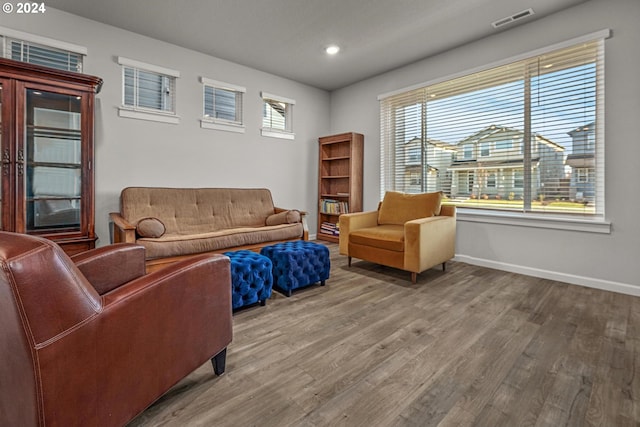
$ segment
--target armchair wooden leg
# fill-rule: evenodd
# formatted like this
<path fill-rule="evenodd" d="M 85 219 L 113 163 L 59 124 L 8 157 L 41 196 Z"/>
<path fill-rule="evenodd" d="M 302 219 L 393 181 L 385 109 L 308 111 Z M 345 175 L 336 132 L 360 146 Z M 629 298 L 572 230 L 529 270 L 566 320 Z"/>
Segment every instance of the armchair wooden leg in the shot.
<path fill-rule="evenodd" d="M 348 267 L 352 267 L 351 266 L 352 257 L 350 256 L 348 256 Z"/>
<path fill-rule="evenodd" d="M 417 273 L 413 272 L 411 274 L 411 280 L 413 284 L 416 284 L 417 282 Z"/>
<path fill-rule="evenodd" d="M 442 265 L 442 271 L 446 271 L 446 262 L 443 262 Z"/>
<path fill-rule="evenodd" d="M 227 349 L 225 348 L 217 354 L 211 359 L 213 365 L 214 371 L 217 376 L 224 374 L 226 365 L 226 353 Z"/>

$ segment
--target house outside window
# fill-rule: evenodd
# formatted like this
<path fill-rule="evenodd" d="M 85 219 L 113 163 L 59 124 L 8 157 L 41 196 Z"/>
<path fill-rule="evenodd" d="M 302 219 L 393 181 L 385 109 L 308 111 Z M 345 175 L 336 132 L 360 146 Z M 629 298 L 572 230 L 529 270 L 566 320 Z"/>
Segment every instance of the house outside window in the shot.
<path fill-rule="evenodd" d="M 480 156 L 482 157 L 486 157 L 490 156 L 490 143 L 486 142 L 483 142 L 479 144 L 480 148 Z"/>
<path fill-rule="evenodd" d="M 466 159 L 472 159 L 473 157 L 473 145 L 469 144 L 463 146 L 463 158 Z"/>
<path fill-rule="evenodd" d="M 489 172 L 487 176 L 487 185 L 486 183 L 487 188 L 496 188 L 497 179 L 496 177 L 496 173 L 494 172 Z"/>
<path fill-rule="evenodd" d="M 293 132 L 293 107 L 295 104 L 295 100 L 272 94 L 262 92 L 263 105 L 262 126 L 261 132 L 262 136 L 272 137 L 286 139 L 294 139 L 295 135 Z"/>
<path fill-rule="evenodd" d="M 445 202 L 463 208 L 492 210 L 498 215 L 500 211 L 519 212 L 524 216 L 530 213 L 550 213 L 555 215 L 580 216 L 596 220 L 604 219 L 604 72 L 604 42 L 610 31 L 604 30 L 525 55 L 466 75 L 457 74 L 450 79 L 444 78 L 434 82 L 380 96 L 381 128 L 381 196 L 388 190 L 404 191 L 409 187 L 402 182 L 402 170 L 406 167 L 402 149 L 410 139 L 418 135 L 425 140 L 437 140 L 450 147 L 457 147 L 446 163 L 444 157 L 438 160 L 438 181 L 429 183 L 430 174 L 424 176 L 420 192 L 434 187 L 445 194 Z M 437 162 L 434 157 L 422 156 L 424 171 Z M 578 169 L 589 167 L 588 174 Z"/>
<path fill-rule="evenodd" d="M 176 114 L 175 102 L 176 82 L 180 75 L 178 71 L 126 58 L 119 57 L 118 62 L 122 67 L 123 100 L 122 105 L 119 109 L 119 116 L 125 117 L 164 122 L 178 124 L 180 119 Z"/>
<path fill-rule="evenodd" d="M 243 100 L 246 89 L 242 87 L 201 77 L 203 85 L 203 116 L 201 120 L 201 127 L 204 128 L 222 130 L 236 132 L 244 132 L 243 105 Z"/>

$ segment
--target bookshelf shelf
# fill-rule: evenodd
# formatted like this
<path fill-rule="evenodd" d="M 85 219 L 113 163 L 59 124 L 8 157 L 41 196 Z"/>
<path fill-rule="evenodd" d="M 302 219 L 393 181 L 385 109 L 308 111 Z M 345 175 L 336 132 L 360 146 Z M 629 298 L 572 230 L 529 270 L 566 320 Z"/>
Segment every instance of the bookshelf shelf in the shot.
<path fill-rule="evenodd" d="M 317 239 L 338 242 L 339 236 L 339 217 L 342 213 L 362 211 L 363 153 L 364 138 L 362 134 L 354 133 L 343 133 L 319 138 L 319 206 Z"/>

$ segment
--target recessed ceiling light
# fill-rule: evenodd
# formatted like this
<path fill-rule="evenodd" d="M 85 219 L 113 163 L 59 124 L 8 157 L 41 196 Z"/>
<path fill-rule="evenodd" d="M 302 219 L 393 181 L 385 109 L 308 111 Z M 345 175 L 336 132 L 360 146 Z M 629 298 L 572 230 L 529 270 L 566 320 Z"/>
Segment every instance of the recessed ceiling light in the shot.
<path fill-rule="evenodd" d="M 336 45 L 329 45 L 331 46 L 327 46 L 325 50 L 327 54 L 331 55 L 335 55 L 336 54 L 340 51 L 340 47 Z"/>

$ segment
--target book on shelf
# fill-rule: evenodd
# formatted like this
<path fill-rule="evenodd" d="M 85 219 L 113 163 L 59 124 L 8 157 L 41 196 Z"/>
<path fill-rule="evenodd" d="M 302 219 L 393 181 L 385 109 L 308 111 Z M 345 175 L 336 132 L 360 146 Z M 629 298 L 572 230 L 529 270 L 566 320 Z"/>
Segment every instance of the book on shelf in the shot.
<path fill-rule="evenodd" d="M 326 221 L 321 223 L 320 230 L 321 233 L 335 236 L 339 236 L 339 224 L 337 223 L 333 223 Z"/>
<path fill-rule="evenodd" d="M 344 201 L 339 201 L 331 199 L 320 199 L 320 213 L 338 214 L 349 213 L 348 202 Z"/>

